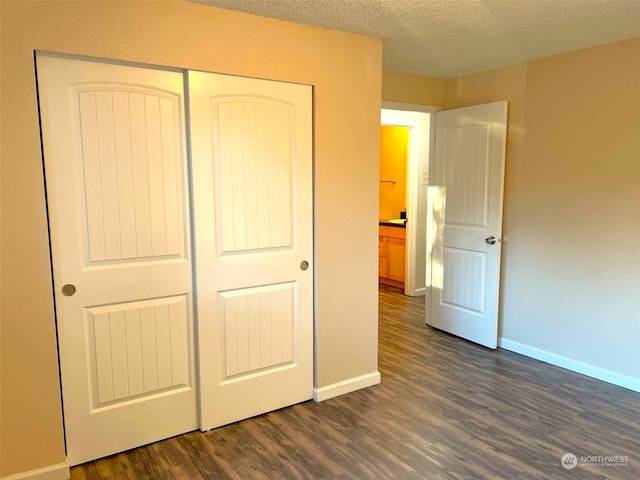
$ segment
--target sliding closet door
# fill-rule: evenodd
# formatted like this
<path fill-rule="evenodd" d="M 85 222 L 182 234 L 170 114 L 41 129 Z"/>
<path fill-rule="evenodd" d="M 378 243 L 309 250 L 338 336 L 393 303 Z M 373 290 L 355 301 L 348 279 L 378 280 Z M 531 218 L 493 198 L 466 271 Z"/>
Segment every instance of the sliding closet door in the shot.
<path fill-rule="evenodd" d="M 311 87 L 300 85 L 189 71 L 189 85 L 197 287 L 197 307 L 202 430 L 211 428 L 310 399 L 313 393 L 312 138 Z"/>
<path fill-rule="evenodd" d="M 37 64 L 47 191 L 68 461 L 73 465 L 198 428 L 195 379 L 191 244 L 185 138 L 183 73 L 38 55 Z"/>

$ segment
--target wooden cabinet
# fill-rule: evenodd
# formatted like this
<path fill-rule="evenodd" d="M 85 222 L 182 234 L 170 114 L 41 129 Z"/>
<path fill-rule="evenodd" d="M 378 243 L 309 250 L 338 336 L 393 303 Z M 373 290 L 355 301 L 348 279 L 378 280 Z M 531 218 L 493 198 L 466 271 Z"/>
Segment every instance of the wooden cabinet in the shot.
<path fill-rule="evenodd" d="M 404 288 L 405 272 L 405 245 L 406 229 L 404 228 L 379 225 L 379 283 L 400 288 Z"/>

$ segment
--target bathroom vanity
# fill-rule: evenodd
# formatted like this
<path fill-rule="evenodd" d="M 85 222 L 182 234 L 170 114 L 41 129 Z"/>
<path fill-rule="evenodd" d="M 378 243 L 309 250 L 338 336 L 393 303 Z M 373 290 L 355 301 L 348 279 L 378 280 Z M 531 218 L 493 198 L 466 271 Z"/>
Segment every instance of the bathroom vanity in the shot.
<path fill-rule="evenodd" d="M 379 224 L 379 283 L 398 288 L 404 289 L 405 273 L 405 250 L 406 228 L 404 224 L 381 221 Z"/>

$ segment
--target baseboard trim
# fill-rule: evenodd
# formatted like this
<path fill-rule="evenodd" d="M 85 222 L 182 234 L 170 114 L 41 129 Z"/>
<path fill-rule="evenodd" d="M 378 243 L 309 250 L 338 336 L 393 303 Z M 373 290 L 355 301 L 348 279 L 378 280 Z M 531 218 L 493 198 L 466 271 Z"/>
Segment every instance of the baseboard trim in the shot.
<path fill-rule="evenodd" d="M 502 338 L 498 338 L 498 347 L 520 354 L 578 373 L 609 383 L 640 393 L 640 379 L 630 377 L 582 362 L 540 349 Z"/>
<path fill-rule="evenodd" d="M 425 296 L 426 292 L 426 288 L 424 287 L 420 288 L 418 288 L 414 290 L 414 291 L 407 294 L 405 291 L 405 295 L 406 294 L 413 297 L 418 296 Z"/>
<path fill-rule="evenodd" d="M 68 463 L 64 462 L 42 468 L 14 474 L 0 478 L 0 480 L 66 480 L 70 479 L 70 468 Z"/>
<path fill-rule="evenodd" d="M 381 382 L 381 377 L 380 372 L 378 371 L 360 376 L 318 388 L 314 388 L 313 398 L 315 402 L 319 402 L 341 395 L 378 384 Z"/>

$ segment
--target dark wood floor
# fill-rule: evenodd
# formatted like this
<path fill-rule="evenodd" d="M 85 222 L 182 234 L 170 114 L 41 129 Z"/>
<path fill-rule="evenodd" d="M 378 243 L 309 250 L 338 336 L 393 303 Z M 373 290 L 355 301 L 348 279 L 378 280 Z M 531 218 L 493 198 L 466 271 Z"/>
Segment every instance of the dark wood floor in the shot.
<path fill-rule="evenodd" d="M 425 326 L 423 299 L 406 297 L 396 289 L 382 287 L 380 293 L 380 385 L 318 403 L 307 402 L 205 433 L 193 432 L 73 468 L 72 479 L 497 479 L 640 479 L 640 394 L 614 386 L 502 350 L 491 351 Z M 628 455 L 627 466 L 580 465 L 581 456 Z M 559 461 L 564 453 L 575 453 L 579 463 L 574 470 L 565 469 Z"/>

